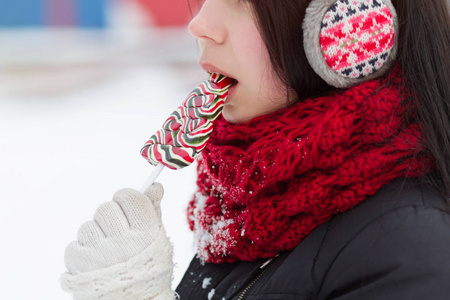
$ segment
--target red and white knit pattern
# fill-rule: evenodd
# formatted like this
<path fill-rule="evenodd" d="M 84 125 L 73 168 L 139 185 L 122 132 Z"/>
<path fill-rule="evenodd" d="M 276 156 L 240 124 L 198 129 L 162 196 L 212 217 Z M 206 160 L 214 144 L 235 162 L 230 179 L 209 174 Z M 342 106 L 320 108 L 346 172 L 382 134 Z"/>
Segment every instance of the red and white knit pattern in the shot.
<path fill-rule="evenodd" d="M 322 23 L 320 35 L 320 44 L 325 59 L 330 68 L 348 78 L 361 78 L 372 74 L 381 68 L 386 61 L 394 46 L 394 39 L 395 35 L 394 20 L 389 7 L 381 0 L 337 0 L 330 8 L 325 15 Z"/>

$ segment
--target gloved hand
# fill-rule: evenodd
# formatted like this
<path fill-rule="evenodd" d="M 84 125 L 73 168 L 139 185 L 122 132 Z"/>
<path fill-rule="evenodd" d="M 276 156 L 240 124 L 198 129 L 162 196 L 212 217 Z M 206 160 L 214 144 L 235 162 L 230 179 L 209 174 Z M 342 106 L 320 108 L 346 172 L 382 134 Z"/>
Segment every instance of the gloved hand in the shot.
<path fill-rule="evenodd" d="M 161 221 L 160 202 L 163 195 L 163 189 L 161 184 L 155 183 L 143 194 L 132 189 L 119 190 L 114 196 L 112 201 L 102 204 L 97 210 L 92 221 L 88 221 L 81 226 L 78 232 L 78 240 L 66 246 L 65 262 L 68 272 L 62 275 L 62 288 L 67 291 L 73 293 L 75 300 L 91 300 L 95 299 L 114 300 L 146 300 L 150 299 L 167 300 L 175 299 L 175 293 L 170 289 L 173 271 L 172 252 L 172 246 L 167 237 Z"/>

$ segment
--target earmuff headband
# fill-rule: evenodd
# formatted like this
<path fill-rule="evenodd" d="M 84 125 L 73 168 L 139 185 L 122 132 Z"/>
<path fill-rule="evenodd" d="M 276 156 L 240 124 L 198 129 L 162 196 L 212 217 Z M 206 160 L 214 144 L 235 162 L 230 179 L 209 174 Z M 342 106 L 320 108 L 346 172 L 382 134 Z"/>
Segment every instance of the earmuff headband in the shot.
<path fill-rule="evenodd" d="M 390 66 L 396 55 L 398 39 L 398 23 L 395 9 L 390 0 L 313 0 L 308 6 L 303 24 L 304 42 L 305 52 L 309 62 L 315 72 L 329 84 L 339 88 L 349 87 L 383 75 Z"/>

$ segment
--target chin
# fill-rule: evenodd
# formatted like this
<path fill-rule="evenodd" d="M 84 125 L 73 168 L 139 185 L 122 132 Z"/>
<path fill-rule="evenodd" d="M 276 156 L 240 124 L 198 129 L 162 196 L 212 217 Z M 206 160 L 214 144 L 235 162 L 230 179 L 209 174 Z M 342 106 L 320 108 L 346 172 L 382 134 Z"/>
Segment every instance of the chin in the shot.
<path fill-rule="evenodd" d="M 226 121 L 233 124 L 239 124 L 246 123 L 252 119 L 252 117 L 245 115 L 241 115 L 236 112 L 237 111 L 232 111 L 230 107 L 225 106 L 222 113 L 223 116 Z"/>
<path fill-rule="evenodd" d="M 232 113 L 231 115 L 226 108 L 226 106 L 223 110 L 222 115 L 227 122 L 232 123 L 237 123 L 235 118 Z"/>

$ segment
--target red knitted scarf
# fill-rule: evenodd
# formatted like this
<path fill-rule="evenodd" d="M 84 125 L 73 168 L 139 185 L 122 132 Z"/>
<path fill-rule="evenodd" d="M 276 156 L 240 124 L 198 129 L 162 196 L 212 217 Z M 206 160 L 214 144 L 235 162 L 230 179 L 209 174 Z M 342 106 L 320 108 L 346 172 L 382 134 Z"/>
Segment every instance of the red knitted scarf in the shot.
<path fill-rule="evenodd" d="M 347 210 L 359 203 L 395 178 L 417 176 L 423 174 L 426 165 L 430 165 L 430 159 L 422 152 L 420 140 L 420 126 L 415 123 L 408 126 L 401 126 L 407 111 L 402 102 L 405 98 L 400 91 L 400 80 L 398 75 L 390 75 L 388 85 L 386 79 L 369 81 L 358 86 L 323 97 L 303 101 L 283 110 L 253 120 L 246 124 L 231 124 L 222 119 L 218 119 L 215 129 L 199 161 L 198 176 L 198 191 L 188 209 L 190 227 L 195 233 L 198 246 L 197 252 L 203 261 L 217 263 L 272 257 L 281 251 L 294 249 L 302 240 L 318 226 L 330 219 L 336 214 Z"/>

